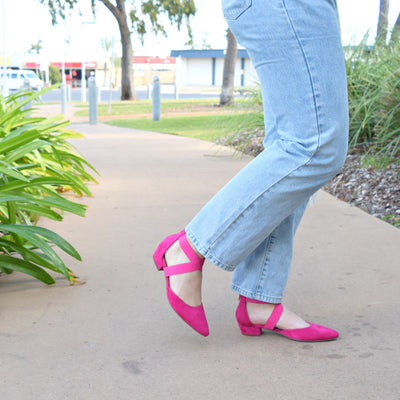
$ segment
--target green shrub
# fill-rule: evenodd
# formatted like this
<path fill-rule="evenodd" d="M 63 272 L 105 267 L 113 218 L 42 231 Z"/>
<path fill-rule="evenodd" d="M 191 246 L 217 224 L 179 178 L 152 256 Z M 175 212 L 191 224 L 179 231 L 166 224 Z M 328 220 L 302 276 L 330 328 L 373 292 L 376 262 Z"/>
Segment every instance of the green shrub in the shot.
<path fill-rule="evenodd" d="M 62 80 L 60 68 L 53 65 L 49 65 L 49 79 L 52 85 L 55 85 L 61 83 Z"/>
<path fill-rule="evenodd" d="M 77 279 L 66 266 L 53 248 L 55 246 L 80 261 L 79 253 L 66 241 L 56 233 L 44 228 L 35 226 L 39 218 L 43 217 L 58 221 L 63 219 L 62 212 L 68 212 L 84 217 L 86 207 L 64 197 L 59 193 L 67 188 L 78 195 L 92 195 L 84 182 L 96 180 L 86 171 L 85 166 L 94 171 L 92 166 L 79 155 L 66 140 L 83 136 L 67 129 L 69 121 L 61 121 L 62 117 L 48 118 L 29 116 L 31 109 L 22 109 L 50 88 L 38 93 L 16 93 L 5 98 L 0 96 L 0 271 L 9 273 L 15 270 L 28 274 L 48 284 L 55 283 L 54 279 L 45 269 L 62 274 L 72 283 Z"/>
<path fill-rule="evenodd" d="M 366 37 L 361 44 L 353 49 L 346 62 L 348 81 L 350 122 L 350 146 L 362 145 L 366 146 L 369 153 L 378 158 L 385 158 L 389 159 L 400 155 L 400 47 L 395 41 L 389 46 L 383 45 L 372 48 L 366 47 Z"/>
<path fill-rule="evenodd" d="M 349 128 L 349 146 L 362 146 L 370 157 L 375 158 L 375 165 L 387 165 L 394 158 L 400 156 L 400 48 L 399 41 L 394 41 L 389 45 L 370 47 L 366 46 L 367 36 L 358 46 L 346 49 L 346 65 L 348 85 L 350 123 Z M 240 150 L 246 152 L 250 152 L 256 138 L 261 143 L 260 134 L 263 130 L 263 113 L 261 105 L 261 90 L 258 88 L 249 93 L 248 98 L 242 103 L 246 111 L 243 115 L 242 123 L 237 126 L 232 126 L 232 132 L 225 141 L 226 145 L 232 144 Z"/>
<path fill-rule="evenodd" d="M 229 146 L 234 146 L 238 151 L 256 156 L 261 150 L 262 139 L 264 136 L 264 116 L 262 102 L 261 89 L 259 85 L 255 88 L 247 91 L 245 97 L 240 102 L 236 101 L 235 107 L 232 107 L 232 114 L 240 113 L 240 121 L 236 118 L 231 118 L 228 114 L 223 123 L 223 128 L 231 132 L 231 133 L 224 138 L 219 140 L 218 142 Z"/>

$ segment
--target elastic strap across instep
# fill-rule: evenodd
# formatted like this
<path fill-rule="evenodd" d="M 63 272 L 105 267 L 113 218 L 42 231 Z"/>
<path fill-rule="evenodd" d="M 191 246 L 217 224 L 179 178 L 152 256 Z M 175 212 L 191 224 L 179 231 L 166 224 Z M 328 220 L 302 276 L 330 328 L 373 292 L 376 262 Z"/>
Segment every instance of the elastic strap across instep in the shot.
<path fill-rule="evenodd" d="M 186 235 L 182 235 L 179 239 L 179 243 L 182 249 L 189 260 L 189 262 L 170 266 L 164 269 L 165 276 L 168 277 L 174 275 L 200 270 L 201 272 L 205 260 L 198 256 L 189 244 L 186 238 Z"/>
<path fill-rule="evenodd" d="M 278 303 L 274 308 L 271 314 L 264 327 L 266 329 L 273 330 L 278 322 L 283 312 L 283 308 L 284 309 L 281 303 Z"/>

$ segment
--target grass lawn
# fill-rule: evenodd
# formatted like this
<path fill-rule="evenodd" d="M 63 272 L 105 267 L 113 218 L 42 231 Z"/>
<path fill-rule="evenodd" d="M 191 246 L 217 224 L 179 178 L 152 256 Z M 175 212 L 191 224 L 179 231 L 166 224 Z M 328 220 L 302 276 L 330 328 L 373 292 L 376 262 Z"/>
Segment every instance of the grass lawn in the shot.
<path fill-rule="evenodd" d="M 189 112 L 193 110 L 203 109 L 205 111 L 212 109 L 216 110 L 214 106 L 218 101 L 215 99 L 204 99 L 200 100 L 163 100 L 162 105 L 162 111 Z M 120 101 L 112 103 L 111 111 L 111 115 L 124 115 L 147 114 L 152 114 L 152 100 L 142 100 L 140 101 Z M 98 115 L 108 115 L 108 104 L 103 102 L 98 104 Z M 80 116 L 88 116 L 88 106 L 83 104 L 78 106 L 83 108 L 74 114 Z"/>
<path fill-rule="evenodd" d="M 206 99 L 196 99 L 174 100 L 162 100 L 162 112 L 184 113 L 193 112 L 217 112 L 226 113 L 226 109 L 215 107 L 215 105 L 219 103 L 217 98 L 210 98 Z M 103 102 L 98 104 L 98 116 L 117 115 L 140 115 L 147 114 L 151 115 L 152 111 L 152 100 L 141 100 L 139 101 L 124 101 L 112 102 L 111 110 L 111 114 L 108 114 L 108 103 Z M 77 107 L 82 109 L 74 113 L 77 116 L 88 116 L 88 105 L 83 103 L 81 104 L 76 104 Z M 230 110 L 240 107 L 240 106 L 244 99 L 238 99 L 235 106 L 231 107 Z"/>
<path fill-rule="evenodd" d="M 241 125 L 248 119 L 249 114 L 244 115 L 243 113 L 233 114 L 229 111 L 227 113 L 219 115 L 186 116 L 162 117 L 161 121 L 154 122 L 151 118 L 117 119 L 107 121 L 108 124 L 142 130 L 152 131 L 165 133 L 195 138 L 210 141 L 216 140 L 218 138 L 226 135 L 237 129 Z"/>

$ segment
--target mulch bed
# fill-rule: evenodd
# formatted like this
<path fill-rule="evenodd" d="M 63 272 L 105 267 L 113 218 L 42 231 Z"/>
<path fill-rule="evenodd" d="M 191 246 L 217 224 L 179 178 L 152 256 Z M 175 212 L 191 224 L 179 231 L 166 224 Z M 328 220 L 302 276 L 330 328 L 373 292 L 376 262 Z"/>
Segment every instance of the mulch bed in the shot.
<path fill-rule="evenodd" d="M 399 228 L 400 228 L 400 158 L 383 169 L 377 169 L 371 166 L 367 166 L 363 165 L 362 160 L 363 152 L 358 149 L 351 149 L 348 154 L 344 165 L 340 173 L 325 185 L 324 190 L 341 200 L 345 201 Z M 238 135 L 232 140 L 223 139 L 218 141 L 221 144 L 232 146 L 246 154 L 254 156 L 258 155 L 262 150 L 263 132 L 255 132 L 250 139 L 246 137 L 247 144 L 244 149 L 241 145 L 246 134 Z"/>

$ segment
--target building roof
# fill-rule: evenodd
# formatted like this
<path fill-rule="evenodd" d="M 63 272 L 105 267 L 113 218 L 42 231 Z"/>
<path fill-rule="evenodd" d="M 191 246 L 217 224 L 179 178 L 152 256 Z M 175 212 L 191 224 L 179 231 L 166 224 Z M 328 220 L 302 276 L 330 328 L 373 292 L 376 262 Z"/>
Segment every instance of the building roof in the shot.
<path fill-rule="evenodd" d="M 170 57 L 194 58 L 224 58 L 226 50 L 224 49 L 207 49 L 203 50 L 171 50 Z M 247 51 L 244 49 L 238 49 L 238 58 L 249 58 Z"/>

